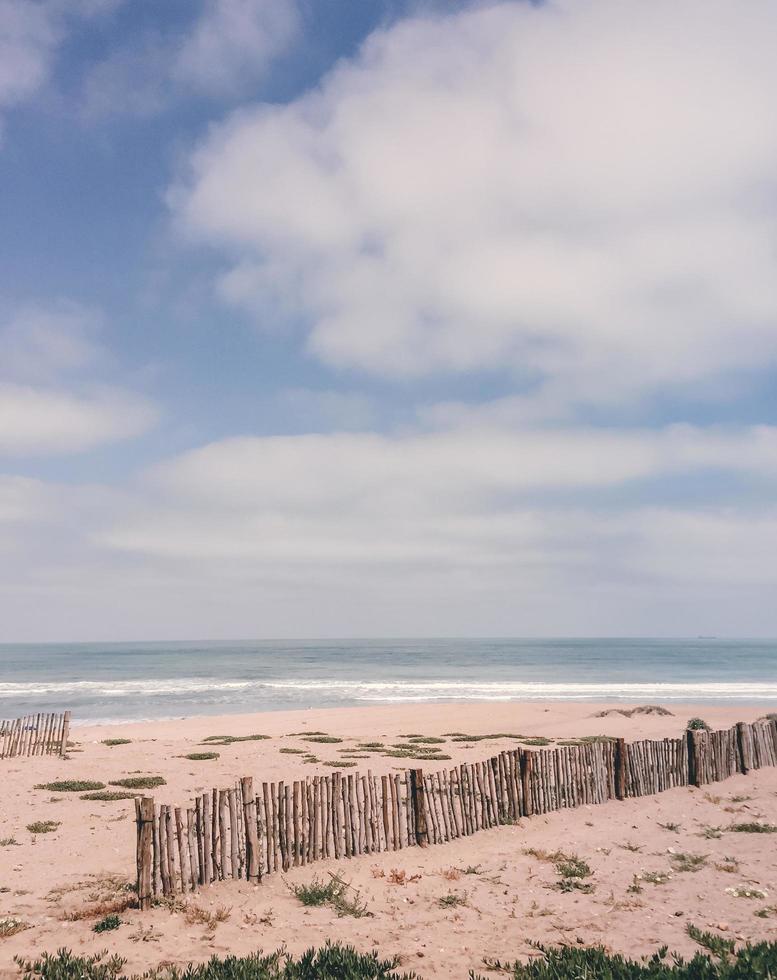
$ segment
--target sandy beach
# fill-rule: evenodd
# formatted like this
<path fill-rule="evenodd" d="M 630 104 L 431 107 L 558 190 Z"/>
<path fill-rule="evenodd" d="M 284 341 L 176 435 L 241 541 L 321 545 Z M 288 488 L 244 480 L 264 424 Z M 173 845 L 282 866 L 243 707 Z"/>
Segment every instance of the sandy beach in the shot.
<path fill-rule="evenodd" d="M 773 837 L 727 830 L 733 823 L 777 822 L 777 769 L 764 769 L 703 788 L 678 788 L 656 796 L 536 816 L 447 844 L 320 863 L 270 876 L 258 887 L 245 882 L 222 882 L 143 914 L 125 906 L 132 898 L 125 885 L 134 879 L 135 837 L 133 800 L 93 801 L 36 787 L 57 780 L 93 780 L 108 784 L 130 775 L 159 775 L 167 782 L 152 792 L 158 801 L 183 805 L 196 793 L 250 774 L 256 779 L 297 778 L 331 770 L 325 765 L 349 755 L 369 755 L 356 765 L 380 773 L 405 768 L 408 762 L 356 748 L 362 742 L 398 743 L 410 733 L 441 737 L 456 731 L 482 736 L 499 733 L 557 740 L 603 734 L 628 738 L 678 736 L 689 717 L 702 715 L 713 728 L 758 718 L 766 709 L 744 706 L 716 707 L 668 704 L 672 716 L 607 714 L 613 704 L 492 702 L 460 704 L 405 704 L 381 707 L 267 713 L 107 726 L 75 726 L 68 759 L 44 758 L 2 760 L 3 802 L 0 818 L 0 920 L 13 917 L 27 928 L 0 940 L 0 976 L 16 976 L 13 958 L 68 947 L 82 954 L 108 948 L 126 958 L 128 971 L 142 971 L 163 962 L 186 963 L 213 955 L 275 949 L 283 945 L 295 953 L 331 938 L 402 957 L 404 966 L 426 977 L 464 977 L 487 957 L 505 960 L 532 954 L 531 942 L 597 944 L 635 955 L 651 953 L 662 944 L 684 953 L 696 948 L 685 931 L 689 922 L 732 939 L 774 939 L 777 934 L 777 852 Z M 330 907 L 305 908 L 293 893 L 294 885 L 337 873 L 358 892 L 368 915 L 339 917 Z M 560 850 L 581 857 L 592 869 L 583 890 L 559 891 L 559 877 L 547 854 Z M 439 748 L 454 761 L 474 761 L 517 743 L 506 737 L 454 743 L 449 736 Z M 215 746 L 218 759 L 195 761 L 184 756 L 210 750 L 204 740 L 213 735 L 269 737 Z M 123 921 L 118 929 L 98 935 L 91 930 L 96 920 L 115 908 Z M 306 743 L 305 733 L 321 732 L 343 741 Z M 43 820 L 58 824 L 50 833 L 31 833 L 27 827 Z M 317 762 L 305 762 L 302 752 L 315 754 Z M 131 739 L 110 747 L 104 739 Z"/>

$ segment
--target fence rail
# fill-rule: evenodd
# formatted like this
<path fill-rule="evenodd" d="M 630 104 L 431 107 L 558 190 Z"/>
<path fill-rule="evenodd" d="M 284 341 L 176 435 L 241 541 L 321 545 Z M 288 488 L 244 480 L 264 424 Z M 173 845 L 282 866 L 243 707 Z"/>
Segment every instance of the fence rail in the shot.
<path fill-rule="evenodd" d="M 67 711 L 59 714 L 55 713 L 30 715 L 11 720 L 0 720 L 0 759 L 21 756 L 57 755 L 64 756 L 69 735 L 71 713 Z"/>
<path fill-rule="evenodd" d="M 157 805 L 151 797 L 136 798 L 138 896 L 141 909 L 148 909 L 155 897 L 188 892 L 215 881 L 233 878 L 259 882 L 264 875 L 328 858 L 339 858 L 446 842 L 526 816 L 610 800 L 648 795 L 679 786 L 708 784 L 751 769 L 777 765 L 777 721 L 762 721 L 713 732 L 689 731 L 683 737 L 627 743 L 621 738 L 539 750 L 519 749 L 504 751 L 486 760 L 428 773 L 415 769 L 385 775 L 336 773 L 299 780 L 260 783 L 256 788 L 251 777 L 242 778 L 234 787 L 216 788 L 195 798 L 190 807 Z"/>

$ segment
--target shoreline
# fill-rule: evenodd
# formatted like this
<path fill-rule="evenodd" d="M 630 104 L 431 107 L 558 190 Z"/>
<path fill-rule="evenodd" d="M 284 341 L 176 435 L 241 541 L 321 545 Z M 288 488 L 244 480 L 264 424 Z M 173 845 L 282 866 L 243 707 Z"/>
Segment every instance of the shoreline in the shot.
<path fill-rule="evenodd" d="M 152 728 L 168 737 L 188 737 L 204 725 L 229 728 L 231 734 L 244 735 L 257 725 L 269 735 L 282 735 L 290 725 L 304 726 L 312 721 L 316 727 L 324 719 L 348 734 L 362 734 L 379 722 L 389 727 L 407 713 L 418 712 L 430 723 L 450 725 L 464 713 L 482 731 L 473 730 L 473 734 L 481 734 L 507 723 L 533 727 L 526 734 L 547 735 L 546 726 L 552 726 L 561 737 L 575 733 L 569 727 L 582 722 L 606 721 L 616 729 L 611 733 L 621 736 L 637 727 L 641 734 L 658 733 L 663 722 L 664 735 L 672 734 L 692 717 L 706 717 L 714 728 L 740 721 L 752 721 L 766 714 L 771 705 L 758 703 L 655 702 L 670 714 L 634 714 L 629 719 L 618 713 L 645 706 L 638 702 L 586 701 L 543 701 L 489 701 L 397 702 L 386 704 L 260 710 L 252 712 L 201 714 L 147 720 L 99 722 L 72 720 L 72 728 L 84 737 L 103 737 L 118 728 L 126 735 Z M 606 719 L 597 717 L 603 711 L 609 712 Z M 578 734 L 600 734 L 586 729 Z"/>

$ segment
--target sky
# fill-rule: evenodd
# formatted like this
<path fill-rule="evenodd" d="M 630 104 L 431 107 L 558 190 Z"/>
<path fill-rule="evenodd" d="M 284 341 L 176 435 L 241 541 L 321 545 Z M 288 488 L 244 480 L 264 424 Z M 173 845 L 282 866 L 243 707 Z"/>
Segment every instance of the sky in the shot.
<path fill-rule="evenodd" d="M 777 62 L 773 56 L 777 6 L 770 0 L 481 0 L 0 0 L 0 642 L 378 636 L 777 636 Z"/>

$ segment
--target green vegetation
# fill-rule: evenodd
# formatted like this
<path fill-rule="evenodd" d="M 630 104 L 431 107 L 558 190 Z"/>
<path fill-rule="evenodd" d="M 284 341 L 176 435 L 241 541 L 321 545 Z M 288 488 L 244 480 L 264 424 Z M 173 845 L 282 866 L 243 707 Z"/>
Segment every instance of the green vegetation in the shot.
<path fill-rule="evenodd" d="M 110 781 L 110 785 L 119 786 L 129 789 L 148 789 L 164 785 L 166 785 L 166 780 L 160 776 L 130 776 L 117 780 Z M 98 787 L 86 787 L 89 788 L 105 788 L 101 785 Z"/>
<path fill-rule="evenodd" d="M 674 833 L 680 832 L 682 828 L 680 824 L 675 822 L 671 822 L 663 823 L 659 822 L 658 825 L 661 829 Z"/>
<path fill-rule="evenodd" d="M 41 834 L 53 832 L 61 825 L 59 821 L 46 820 L 44 821 L 37 821 L 27 825 L 27 830 L 34 834 Z"/>
<path fill-rule="evenodd" d="M 670 862 L 674 871 L 679 872 L 697 872 L 706 866 L 708 855 L 680 852 L 670 855 Z"/>
<path fill-rule="evenodd" d="M 308 884 L 295 885 L 292 889 L 295 895 L 303 905 L 317 907 L 327 905 L 334 909 L 338 916 L 350 916 L 358 918 L 371 915 L 365 904 L 360 898 L 360 893 L 354 889 L 340 877 L 330 872 L 330 879 L 328 883 L 316 877 Z"/>
<path fill-rule="evenodd" d="M 19 843 L 12 837 L 6 838 L 0 838 L 0 847 L 6 847 L 16 845 Z"/>
<path fill-rule="evenodd" d="M 83 800 L 110 802 L 133 799 L 139 794 L 123 791 L 118 791 L 104 790 L 83 794 L 80 798 Z"/>
<path fill-rule="evenodd" d="M 203 740 L 203 744 L 206 743 L 222 745 L 228 745 L 237 742 L 264 740 L 270 739 L 270 736 L 262 734 L 253 734 L 249 735 L 241 736 L 217 735 L 208 736 Z"/>
<path fill-rule="evenodd" d="M 342 743 L 343 739 L 339 737 L 327 735 L 312 734 L 303 737 L 303 741 L 324 744 L 331 744 Z"/>
<path fill-rule="evenodd" d="M 766 980 L 777 976 L 777 942 L 746 943 L 736 950 L 731 942 L 690 926 L 688 935 L 706 950 L 688 959 L 667 952 L 666 946 L 652 956 L 637 960 L 596 947 L 564 946 L 553 949 L 533 943 L 539 955 L 526 962 L 504 962 L 488 958 L 483 961 L 486 971 L 515 980 Z M 318 949 L 311 948 L 297 958 L 282 949 L 268 955 L 257 953 L 242 957 L 213 957 L 206 963 L 180 968 L 166 966 L 145 975 L 147 980 L 228 980 L 421 980 L 416 973 L 397 973 L 400 958 L 381 959 L 376 952 L 361 954 L 351 946 L 329 943 Z M 63 948 L 54 954 L 46 953 L 32 961 L 17 956 L 16 961 L 22 980 L 145 980 L 137 975 L 123 973 L 125 962 L 120 956 L 109 956 L 107 951 L 89 956 L 78 956 Z M 28 927 L 17 919 L 0 919 L 0 938 Z M 483 976 L 471 971 L 469 980 L 486 980 Z"/>
<path fill-rule="evenodd" d="M 728 940 L 722 937 L 700 929 L 689 922 L 686 928 L 688 936 L 719 959 L 722 958 L 734 952 L 735 944 L 733 940 Z"/>
<path fill-rule="evenodd" d="M 351 761 L 333 760 L 335 761 L 325 761 L 324 765 L 334 768 L 346 768 L 355 767 L 358 763 Z"/>
<path fill-rule="evenodd" d="M 0 918 L 0 938 L 7 938 L 25 930 L 30 927 L 20 919 L 13 917 Z"/>
<path fill-rule="evenodd" d="M 725 890 L 727 894 L 733 895 L 734 897 L 750 899 L 763 899 L 767 897 L 767 893 L 763 890 L 756 888 L 749 887 L 745 885 L 743 885 L 736 887 L 730 887 Z"/>
<path fill-rule="evenodd" d="M 642 881 L 657 885 L 667 883 L 671 878 L 671 874 L 668 872 L 656 871 L 645 871 L 635 876 L 635 881 Z"/>
<path fill-rule="evenodd" d="M 704 731 L 708 732 L 711 730 L 709 725 L 702 718 L 694 717 L 689 720 L 686 726 L 687 730 Z"/>
<path fill-rule="evenodd" d="M 733 832 L 746 833 L 773 834 L 777 832 L 777 826 L 768 823 L 748 822 L 736 823 L 730 825 L 726 829 Z"/>
<path fill-rule="evenodd" d="M 109 914 L 94 924 L 92 928 L 95 933 L 99 933 L 107 931 L 111 931 L 117 929 L 121 924 L 121 920 L 117 914 Z"/>
<path fill-rule="evenodd" d="M 558 850 L 551 852 L 542 849 L 530 848 L 524 850 L 524 853 L 541 861 L 553 864 L 560 879 L 552 886 L 563 892 L 578 891 L 589 893 L 593 891 L 594 887 L 592 883 L 583 881 L 586 878 L 591 877 L 593 873 L 587 862 L 575 855 Z"/>
<path fill-rule="evenodd" d="M 466 891 L 462 896 L 455 892 L 451 892 L 446 895 L 438 899 L 437 903 L 439 907 L 445 909 L 458 907 L 467 905 L 467 895 Z"/>
<path fill-rule="evenodd" d="M 398 973 L 399 958 L 380 959 L 375 952 L 364 954 L 358 952 L 351 946 L 328 943 L 319 949 L 311 948 L 298 957 L 293 957 L 282 949 L 268 955 L 257 953 L 242 957 L 229 956 L 222 958 L 214 957 L 206 963 L 179 969 L 172 966 L 152 973 L 159 980 L 420 980 L 415 973 Z M 83 958 L 63 949 L 54 954 L 45 954 L 37 960 L 16 959 L 23 980 L 143 980 L 136 975 L 123 974 L 124 960 L 118 956 L 108 956 L 107 951 Z M 150 980 L 150 974 L 145 974 L 145 980 Z"/>
<path fill-rule="evenodd" d="M 34 787 L 37 789 L 42 789 L 54 792 L 82 792 L 105 789 L 105 784 L 101 782 L 93 780 L 61 780 L 43 784 L 39 784 Z"/>
<path fill-rule="evenodd" d="M 443 744 L 447 741 L 444 737 L 439 737 L 416 735 L 406 736 L 409 742 L 420 744 Z"/>
<path fill-rule="evenodd" d="M 697 835 L 706 839 L 718 839 L 722 837 L 722 830 L 718 827 L 708 825 L 703 827 Z"/>
<path fill-rule="evenodd" d="M 306 753 L 304 749 L 295 748 L 289 747 L 283 747 L 278 750 L 282 754 L 300 754 L 305 755 Z"/>
<path fill-rule="evenodd" d="M 688 961 L 674 953 L 669 957 L 665 946 L 653 956 L 640 961 L 608 952 L 602 947 L 583 948 L 571 946 L 548 948 L 538 944 L 536 947 L 543 955 L 528 962 L 503 963 L 496 960 L 485 960 L 486 968 L 515 980 L 765 980 L 777 976 L 777 943 L 762 942 L 755 945 L 746 944 L 734 953 L 712 957 L 705 953 L 698 953 Z M 485 980 L 471 972 L 469 980 Z"/>
<path fill-rule="evenodd" d="M 519 740 L 526 745 L 540 747 L 550 745 L 552 740 L 548 738 L 540 736 L 535 737 L 526 737 Z"/>
<path fill-rule="evenodd" d="M 183 756 L 184 759 L 195 761 L 208 761 L 220 758 L 220 754 L 216 752 L 197 752 L 195 753 L 190 753 Z"/>
<path fill-rule="evenodd" d="M 127 738 L 110 738 L 108 739 L 102 740 L 102 744 L 112 747 L 120 745 L 129 744 L 133 741 Z"/>

